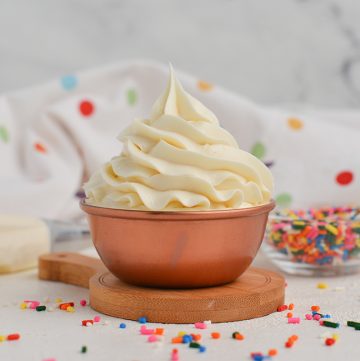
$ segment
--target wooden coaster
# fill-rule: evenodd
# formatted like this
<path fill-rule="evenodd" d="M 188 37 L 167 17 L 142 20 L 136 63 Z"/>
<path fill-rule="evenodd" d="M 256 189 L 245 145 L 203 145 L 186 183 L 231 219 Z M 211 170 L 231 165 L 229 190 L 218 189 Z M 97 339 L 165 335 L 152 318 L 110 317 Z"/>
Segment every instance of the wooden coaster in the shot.
<path fill-rule="evenodd" d="M 285 281 L 282 276 L 274 272 L 257 268 L 250 268 L 240 277 L 232 283 L 216 287 L 197 289 L 159 289 L 139 287 L 126 284 L 115 277 L 107 270 L 100 260 L 72 253 L 59 253 L 42 256 L 39 260 L 39 278 L 73 284 L 90 288 L 90 306 L 99 312 L 116 317 L 133 320 L 145 316 L 149 322 L 168 323 L 192 323 L 207 320 L 214 322 L 225 322 L 245 320 L 264 316 L 276 311 L 278 306 L 284 304 Z"/>

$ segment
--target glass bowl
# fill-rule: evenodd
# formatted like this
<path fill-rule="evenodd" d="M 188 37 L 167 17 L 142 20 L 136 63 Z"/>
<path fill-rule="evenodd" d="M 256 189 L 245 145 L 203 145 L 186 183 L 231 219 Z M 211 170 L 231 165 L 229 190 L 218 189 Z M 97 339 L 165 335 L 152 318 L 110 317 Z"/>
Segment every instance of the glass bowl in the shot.
<path fill-rule="evenodd" d="M 328 208 L 301 210 L 289 210 L 277 211 L 270 215 L 265 235 L 264 250 L 266 254 L 274 264 L 287 273 L 310 276 L 329 276 L 351 274 L 360 271 L 360 208 L 348 207 Z"/>

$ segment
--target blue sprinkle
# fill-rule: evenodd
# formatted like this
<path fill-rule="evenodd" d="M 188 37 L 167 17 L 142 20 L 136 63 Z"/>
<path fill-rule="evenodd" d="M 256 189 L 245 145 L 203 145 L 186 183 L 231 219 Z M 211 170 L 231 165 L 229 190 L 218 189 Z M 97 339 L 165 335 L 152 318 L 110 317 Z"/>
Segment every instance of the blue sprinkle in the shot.
<path fill-rule="evenodd" d="M 206 351 L 206 347 L 204 346 L 200 346 L 199 348 L 199 352 L 201 352 L 201 353 Z"/>
<path fill-rule="evenodd" d="M 126 324 L 124 323 L 120 323 L 119 328 L 124 329 L 126 328 Z"/>
<path fill-rule="evenodd" d="M 61 78 L 61 83 L 62 87 L 66 90 L 70 90 L 74 89 L 77 85 L 78 82 L 76 76 L 72 75 L 66 75 Z"/>
<path fill-rule="evenodd" d="M 264 360 L 264 356 L 260 355 L 255 355 L 254 357 L 253 355 L 253 360 L 256 361 L 263 361 Z"/>
<path fill-rule="evenodd" d="M 185 343 L 190 343 L 192 341 L 192 337 L 189 335 L 184 335 L 182 339 L 182 342 Z"/>
<path fill-rule="evenodd" d="M 147 318 L 145 317 L 140 317 L 138 320 L 139 323 L 143 324 L 147 323 Z"/>

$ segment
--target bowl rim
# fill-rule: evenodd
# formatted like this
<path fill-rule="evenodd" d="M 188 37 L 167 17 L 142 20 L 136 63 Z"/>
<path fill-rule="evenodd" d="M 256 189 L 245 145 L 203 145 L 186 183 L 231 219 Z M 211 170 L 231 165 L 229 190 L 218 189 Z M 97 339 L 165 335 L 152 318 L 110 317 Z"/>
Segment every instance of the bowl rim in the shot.
<path fill-rule="evenodd" d="M 86 213 L 91 215 L 114 218 L 138 219 L 171 220 L 188 220 L 211 219 L 236 218 L 241 217 L 246 217 L 268 213 L 275 208 L 275 201 L 272 199 L 267 203 L 258 206 L 235 209 L 229 209 L 206 211 L 154 211 L 136 210 L 126 209 L 110 208 L 92 205 L 86 203 L 86 198 L 80 199 L 80 208 Z"/>

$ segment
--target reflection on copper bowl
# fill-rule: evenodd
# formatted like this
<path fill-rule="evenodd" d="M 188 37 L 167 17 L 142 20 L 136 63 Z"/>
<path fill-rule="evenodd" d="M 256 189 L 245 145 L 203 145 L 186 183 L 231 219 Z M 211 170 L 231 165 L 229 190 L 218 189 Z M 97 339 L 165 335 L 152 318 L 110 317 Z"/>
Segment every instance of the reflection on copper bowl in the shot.
<path fill-rule="evenodd" d="M 269 212 L 275 207 L 274 201 L 264 205 L 248 208 L 230 210 L 210 211 L 155 212 L 151 211 L 139 211 L 105 208 L 87 205 L 83 199 L 80 204 L 82 209 L 87 215 L 94 245 L 106 267 L 118 278 L 128 283 L 141 286 L 168 288 L 190 288 L 214 286 L 232 282 L 246 270 L 253 260 L 262 242 Z"/>

